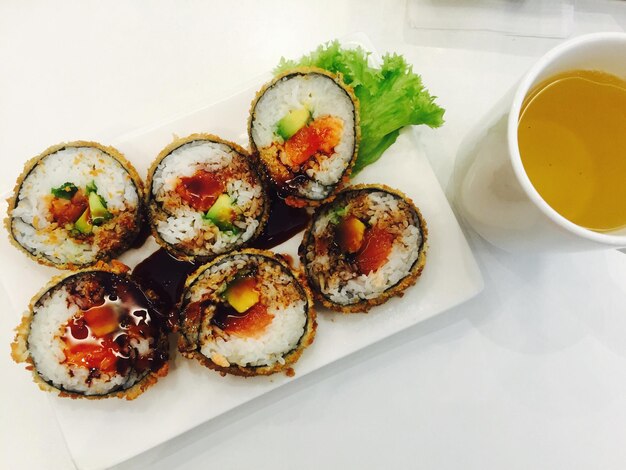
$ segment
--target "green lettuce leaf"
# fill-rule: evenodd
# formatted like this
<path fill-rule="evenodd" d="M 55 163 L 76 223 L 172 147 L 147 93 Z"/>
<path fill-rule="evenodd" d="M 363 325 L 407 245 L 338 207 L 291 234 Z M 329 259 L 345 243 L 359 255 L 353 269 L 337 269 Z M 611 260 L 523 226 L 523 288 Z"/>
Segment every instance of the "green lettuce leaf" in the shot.
<path fill-rule="evenodd" d="M 274 72 L 278 74 L 293 68 L 303 66 L 314 66 L 336 73 L 341 73 L 346 84 L 352 86 L 360 104 L 361 141 L 358 156 L 352 174 L 356 174 L 366 166 L 377 161 L 386 149 L 393 144 L 404 126 L 425 124 L 433 128 L 442 126 L 444 110 L 435 103 L 435 98 L 424 88 L 420 76 L 414 73 L 402 56 L 395 54 L 387 54 L 383 56 L 381 68 L 371 67 L 368 62 L 369 54 L 361 48 L 351 49 L 343 49 L 337 40 L 318 47 L 314 52 L 295 61 L 282 58 Z"/>

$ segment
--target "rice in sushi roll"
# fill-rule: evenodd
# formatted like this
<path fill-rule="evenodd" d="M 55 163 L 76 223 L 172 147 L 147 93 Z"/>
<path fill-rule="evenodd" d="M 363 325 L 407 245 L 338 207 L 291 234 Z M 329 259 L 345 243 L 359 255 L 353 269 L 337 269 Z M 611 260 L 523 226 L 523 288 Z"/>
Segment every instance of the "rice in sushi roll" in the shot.
<path fill-rule="evenodd" d="M 311 294 L 306 284 L 282 259 L 268 251 L 249 249 L 222 256 L 201 267 L 188 279 L 181 306 L 181 321 L 179 349 L 186 357 L 198 359 L 204 365 L 219 372 L 244 376 L 267 375 L 283 370 L 298 360 L 303 350 L 312 343 L 315 335 L 316 321 Z"/>
<path fill-rule="evenodd" d="M 269 203 L 261 174 L 257 170 L 257 161 L 238 145 L 208 134 L 194 134 L 185 138 L 176 140 L 161 152 L 152 166 L 148 178 L 148 205 L 152 230 L 157 242 L 177 258 L 190 261 L 196 259 L 205 260 L 251 243 L 263 230 L 269 214 Z"/>
<path fill-rule="evenodd" d="M 359 136 L 358 102 L 351 88 L 345 85 L 339 77 L 320 69 L 302 68 L 282 74 L 263 87 L 252 104 L 249 124 L 250 146 L 259 156 L 269 175 L 288 205 L 297 207 L 318 205 L 332 197 L 348 179 L 356 158 Z"/>
<path fill-rule="evenodd" d="M 64 269 L 73 269 L 92 265 L 100 260 L 109 260 L 127 249 L 139 232 L 142 220 L 142 183 L 134 168 L 116 149 L 91 142 L 77 141 L 51 147 L 35 158 L 28 162 L 16 185 L 14 195 L 9 201 L 9 209 L 6 224 L 12 243 L 40 263 Z"/>
<path fill-rule="evenodd" d="M 120 269 L 103 267 L 85 270 L 56 279 L 32 300 L 28 311 L 19 327 L 12 348 L 12 355 L 16 362 L 26 362 L 40 388 L 49 391 L 57 391 L 59 395 L 74 398 L 96 398 L 113 397 L 134 399 L 168 372 L 168 344 L 166 323 L 136 283 Z"/>
<path fill-rule="evenodd" d="M 400 192 L 381 185 L 357 185 L 340 192 L 333 202 L 318 209 L 305 232 L 299 252 L 308 280 L 318 299 L 328 308 L 342 312 L 365 312 L 372 306 L 381 304 L 393 296 L 402 294 L 405 289 L 415 283 L 425 264 L 427 233 L 426 223 L 413 202 Z"/>

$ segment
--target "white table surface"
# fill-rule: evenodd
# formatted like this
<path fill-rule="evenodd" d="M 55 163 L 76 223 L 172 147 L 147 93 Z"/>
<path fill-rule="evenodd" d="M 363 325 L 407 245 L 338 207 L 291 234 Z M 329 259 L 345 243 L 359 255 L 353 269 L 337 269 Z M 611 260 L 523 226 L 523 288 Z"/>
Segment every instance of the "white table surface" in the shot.
<path fill-rule="evenodd" d="M 505 254 L 468 233 L 487 284 L 484 292 L 474 300 L 373 347 L 269 395 L 121 465 L 120 469 L 291 468 L 588 469 L 624 469 L 626 460 L 626 255 L 614 252 L 531 258 Z M 10 189 L 25 160 L 56 142 L 81 138 L 106 142 L 121 134 L 182 114 L 235 92 L 250 79 L 272 68 L 281 55 L 294 57 L 324 41 L 363 30 L 380 51 L 392 50 L 404 54 L 447 110 L 444 128 L 420 131 L 432 165 L 443 187 L 448 185 L 459 145 L 473 123 L 509 89 L 537 56 L 556 42 L 550 39 L 493 37 L 472 43 L 471 50 L 425 47 L 405 25 L 405 1 L 209 2 L 189 1 L 171 2 L 0 2 L 0 194 Z M 6 293 L 0 291 L 0 352 L 0 369 L 4 383 L 0 390 L 0 469 L 72 469 L 72 464 L 45 394 L 38 391 L 23 368 L 10 362 L 8 345 L 20 315 L 8 306 Z M 626 1 L 576 1 L 572 34 L 626 29 Z M 424 8 L 437 8 L 436 2 L 422 1 Z"/>

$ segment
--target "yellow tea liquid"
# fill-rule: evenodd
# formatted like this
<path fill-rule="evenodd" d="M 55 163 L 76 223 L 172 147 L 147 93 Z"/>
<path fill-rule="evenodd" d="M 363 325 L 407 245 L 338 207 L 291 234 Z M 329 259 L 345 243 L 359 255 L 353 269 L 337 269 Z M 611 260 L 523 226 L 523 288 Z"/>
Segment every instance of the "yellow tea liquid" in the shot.
<path fill-rule="evenodd" d="M 518 127 L 518 143 L 523 165 L 533 185 L 545 201 L 561 215 L 578 225 L 597 231 L 606 231 L 626 226 L 626 82 L 615 76 L 596 71 L 577 70 L 560 74 L 542 83 L 529 93 L 523 104 Z"/>

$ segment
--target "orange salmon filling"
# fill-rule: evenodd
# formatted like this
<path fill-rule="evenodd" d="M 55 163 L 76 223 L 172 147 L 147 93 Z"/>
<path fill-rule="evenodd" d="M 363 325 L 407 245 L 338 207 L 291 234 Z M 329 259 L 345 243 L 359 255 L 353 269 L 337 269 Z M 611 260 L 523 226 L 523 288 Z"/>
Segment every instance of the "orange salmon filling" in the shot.
<path fill-rule="evenodd" d="M 74 195 L 71 200 L 54 197 L 50 204 L 50 212 L 54 221 L 60 225 L 64 225 L 69 223 L 73 223 L 77 221 L 88 206 L 88 200 L 83 190 L 78 190 Z"/>
<path fill-rule="evenodd" d="M 343 128 L 343 123 L 340 119 L 330 116 L 324 116 L 316 119 L 307 126 L 302 127 L 290 138 L 286 141 L 284 146 L 285 152 L 281 153 L 280 159 L 283 164 L 292 168 L 297 168 L 307 161 L 316 154 L 330 155 L 333 151 L 335 146 L 339 144 Z"/>
<path fill-rule="evenodd" d="M 113 308 L 105 304 L 85 311 L 81 316 L 71 318 L 66 326 L 63 338 L 65 345 L 64 351 L 67 364 L 92 369 L 97 369 L 106 373 L 115 373 L 120 349 L 119 345 L 115 342 L 111 333 L 117 331 L 119 327 L 117 314 Z"/>
<path fill-rule="evenodd" d="M 64 327 L 65 333 L 62 338 L 65 344 L 64 351 L 67 364 L 108 373 L 114 373 L 118 371 L 118 363 L 120 359 L 128 359 L 121 351 L 121 344 L 129 343 L 129 338 L 144 338 L 149 337 L 148 317 L 145 310 L 134 311 L 129 314 L 135 323 L 124 326 L 120 325 L 120 309 L 122 309 L 120 300 L 113 301 L 107 299 L 100 305 L 90 308 L 71 318 Z M 115 340 L 123 336 L 128 336 L 119 343 Z"/>
<path fill-rule="evenodd" d="M 267 311 L 267 307 L 260 303 L 257 303 L 245 312 L 245 314 L 241 316 L 237 316 L 231 315 L 226 318 L 223 330 L 228 333 L 243 336 L 252 337 L 257 336 L 264 332 L 267 327 L 272 321 L 274 316 Z"/>
<path fill-rule="evenodd" d="M 393 245 L 394 235 L 382 228 L 375 226 L 366 230 L 364 235 L 362 247 L 357 254 L 355 259 L 358 269 L 361 274 L 367 274 L 378 269 L 387 262 L 390 253 Z"/>
<path fill-rule="evenodd" d="M 225 293 L 225 297 L 226 303 L 222 303 L 218 304 L 216 311 L 211 321 L 221 328 L 225 332 L 242 336 L 254 337 L 262 334 L 268 325 L 272 322 L 273 316 L 267 311 L 267 307 L 260 302 L 260 298 L 257 281 L 253 276 L 247 276 L 235 280 L 230 284 Z"/>
<path fill-rule="evenodd" d="M 223 181 L 215 173 L 211 173 L 204 170 L 200 170 L 190 177 L 182 177 L 176 187 L 176 192 L 181 198 L 195 210 L 203 212 L 208 211 L 225 189 Z"/>

